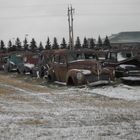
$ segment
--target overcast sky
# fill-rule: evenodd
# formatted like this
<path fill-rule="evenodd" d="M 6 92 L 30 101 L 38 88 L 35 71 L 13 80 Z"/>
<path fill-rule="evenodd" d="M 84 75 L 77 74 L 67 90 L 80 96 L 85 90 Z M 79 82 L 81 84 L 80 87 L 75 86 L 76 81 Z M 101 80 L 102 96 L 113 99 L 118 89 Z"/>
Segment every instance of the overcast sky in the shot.
<path fill-rule="evenodd" d="M 44 44 L 48 36 L 49 36 L 52 43 L 53 37 L 57 37 L 60 43 L 63 36 L 68 40 L 68 31 L 67 10 L 68 4 L 72 4 L 73 8 L 75 8 L 74 21 L 74 34 L 75 38 L 80 35 L 81 41 L 85 37 L 93 37 L 97 39 L 99 34 L 102 37 L 123 31 L 140 31 L 140 0 L 0 0 L 0 40 L 8 41 L 9 39 L 14 40 L 14 38 L 19 37 L 21 41 L 24 39 L 26 34 L 28 34 L 28 38 L 29 42 L 33 36 L 38 42 L 42 41 Z"/>

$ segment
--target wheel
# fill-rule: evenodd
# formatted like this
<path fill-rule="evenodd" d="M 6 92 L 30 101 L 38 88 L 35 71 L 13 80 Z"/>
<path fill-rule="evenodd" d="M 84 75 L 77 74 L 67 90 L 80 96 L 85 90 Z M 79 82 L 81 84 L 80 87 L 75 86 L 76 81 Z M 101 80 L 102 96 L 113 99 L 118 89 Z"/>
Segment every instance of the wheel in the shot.
<path fill-rule="evenodd" d="M 52 75 L 48 75 L 47 77 L 47 81 L 50 82 L 54 82 L 55 80 L 55 75 L 53 73 Z"/>

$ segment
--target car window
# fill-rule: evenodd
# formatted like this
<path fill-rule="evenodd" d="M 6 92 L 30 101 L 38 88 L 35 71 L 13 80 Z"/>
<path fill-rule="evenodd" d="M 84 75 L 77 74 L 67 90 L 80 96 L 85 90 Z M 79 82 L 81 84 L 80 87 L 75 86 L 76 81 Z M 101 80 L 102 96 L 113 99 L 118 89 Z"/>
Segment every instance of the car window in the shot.
<path fill-rule="evenodd" d="M 66 59 L 65 56 L 59 55 L 55 55 L 54 58 L 54 62 L 57 63 L 63 64 L 66 63 Z"/>
<path fill-rule="evenodd" d="M 83 53 L 77 53 L 76 58 L 77 56 L 77 60 L 85 59 L 85 54 Z"/>
<path fill-rule="evenodd" d="M 37 59 L 38 57 L 38 55 L 33 55 L 32 57 L 33 59 Z"/>
<path fill-rule="evenodd" d="M 132 54 L 130 53 L 125 53 L 119 52 L 121 53 L 118 53 L 117 57 L 118 61 L 122 61 L 132 57 Z"/>
<path fill-rule="evenodd" d="M 79 53 L 74 52 L 72 54 L 71 52 L 68 56 L 68 60 L 69 62 L 77 60 L 81 60 L 85 59 L 83 60 L 88 59 L 93 60 L 97 60 L 97 58 L 96 54 L 92 53 L 81 53 L 77 52 Z"/>
<path fill-rule="evenodd" d="M 59 63 L 62 64 L 66 63 L 65 57 L 64 56 L 60 56 L 59 59 Z"/>
<path fill-rule="evenodd" d="M 55 55 L 54 57 L 54 61 L 55 63 L 59 63 L 59 55 Z"/>
<path fill-rule="evenodd" d="M 117 58 L 116 53 L 110 53 L 110 59 L 115 60 L 116 60 L 116 56 Z"/>
<path fill-rule="evenodd" d="M 68 60 L 69 62 L 77 60 L 76 53 L 70 53 L 68 56 Z"/>
<path fill-rule="evenodd" d="M 131 58 L 132 57 L 132 53 L 126 53 L 125 56 L 127 58 Z"/>
<path fill-rule="evenodd" d="M 92 54 L 85 54 L 85 59 L 97 60 L 95 59 L 97 59 L 96 55 L 91 53 Z"/>

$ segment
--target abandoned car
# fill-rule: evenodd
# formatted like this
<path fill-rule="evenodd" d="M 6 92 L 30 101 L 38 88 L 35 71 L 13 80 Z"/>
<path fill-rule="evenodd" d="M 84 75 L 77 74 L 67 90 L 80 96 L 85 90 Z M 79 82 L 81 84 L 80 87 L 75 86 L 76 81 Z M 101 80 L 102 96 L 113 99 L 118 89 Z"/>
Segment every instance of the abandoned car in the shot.
<path fill-rule="evenodd" d="M 17 72 L 21 74 L 27 74 L 27 73 L 31 74 L 32 72 L 32 70 L 38 62 L 39 58 L 39 55 L 35 53 L 31 52 L 26 52 L 28 53 L 23 54 L 22 58 L 23 56 L 23 60 L 21 64 L 20 62 L 17 67 Z"/>
<path fill-rule="evenodd" d="M 125 60 L 130 59 L 133 57 L 133 52 L 128 50 L 117 50 L 115 51 L 109 51 L 106 56 L 106 61 L 105 59 L 104 65 L 114 67 L 117 65 L 119 65 L 117 64 Z"/>
<path fill-rule="evenodd" d="M 123 63 L 118 64 L 115 69 L 116 77 L 117 77 L 121 78 L 122 82 L 130 84 L 140 84 L 140 59 L 137 57 L 133 57 L 133 58 L 123 61 Z"/>
<path fill-rule="evenodd" d="M 54 51 L 53 59 L 48 71 L 48 81 L 56 81 L 64 83 L 67 85 L 74 86 L 87 84 L 87 85 L 106 84 L 110 82 L 112 80 L 114 80 L 114 70 L 107 67 L 103 67 L 99 61 L 95 52 L 91 50 L 75 50 L 71 51 L 67 50 L 59 50 L 55 52 Z"/>
<path fill-rule="evenodd" d="M 35 66 L 35 67 L 32 68 L 32 72 L 31 73 L 32 77 L 36 77 L 41 78 L 45 77 L 47 75 L 48 69 L 52 60 L 52 58 L 54 50 L 45 50 L 40 53 L 38 62 Z"/>
<path fill-rule="evenodd" d="M 19 64 L 23 62 L 23 58 L 21 54 L 17 53 L 12 53 L 8 55 L 7 61 L 4 65 L 4 71 L 7 72 L 17 71 L 17 67 Z"/>

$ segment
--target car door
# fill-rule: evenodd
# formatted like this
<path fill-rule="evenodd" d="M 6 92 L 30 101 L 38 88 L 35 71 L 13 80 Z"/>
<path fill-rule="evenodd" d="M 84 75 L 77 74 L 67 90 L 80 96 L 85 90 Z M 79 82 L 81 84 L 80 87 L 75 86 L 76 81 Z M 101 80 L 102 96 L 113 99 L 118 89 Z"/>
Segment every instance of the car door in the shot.
<path fill-rule="evenodd" d="M 66 77 L 68 69 L 67 67 L 66 56 L 64 55 L 60 55 L 59 62 L 59 77 L 61 82 L 65 82 L 66 81 Z"/>
<path fill-rule="evenodd" d="M 66 59 L 65 55 L 55 55 L 54 60 L 54 69 L 56 80 L 61 82 L 65 82 L 66 81 L 67 67 Z"/>

